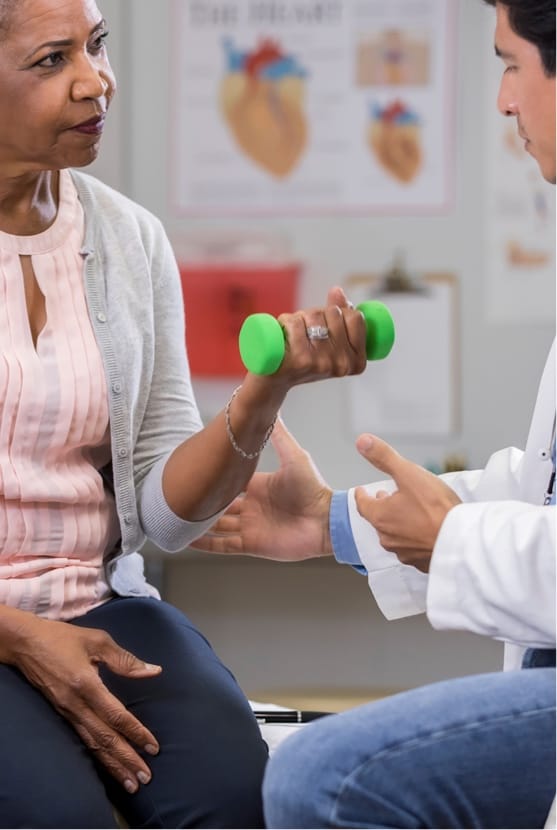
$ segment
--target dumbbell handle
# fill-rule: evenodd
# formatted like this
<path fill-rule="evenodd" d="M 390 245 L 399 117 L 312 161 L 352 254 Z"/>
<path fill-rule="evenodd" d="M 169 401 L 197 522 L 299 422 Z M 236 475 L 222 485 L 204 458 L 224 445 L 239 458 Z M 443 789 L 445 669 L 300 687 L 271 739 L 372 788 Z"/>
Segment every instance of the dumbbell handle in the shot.
<path fill-rule="evenodd" d="M 280 366 L 285 356 L 285 342 L 283 329 L 276 318 L 266 313 L 258 313 L 248 316 L 241 327 L 239 338 L 239 346 L 241 357 L 246 369 L 255 374 L 264 375 L 273 374 Z M 390 352 L 395 338 L 394 322 L 388 307 L 378 301 L 364 301 L 357 306 L 364 316 L 366 327 L 366 353 L 368 360 L 377 360 L 385 358 Z"/>

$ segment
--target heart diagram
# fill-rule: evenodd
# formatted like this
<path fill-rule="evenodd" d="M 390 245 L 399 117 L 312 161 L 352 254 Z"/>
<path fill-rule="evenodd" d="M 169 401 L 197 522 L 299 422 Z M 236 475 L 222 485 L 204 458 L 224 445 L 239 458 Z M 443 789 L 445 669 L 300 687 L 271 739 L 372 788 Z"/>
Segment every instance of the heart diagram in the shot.
<path fill-rule="evenodd" d="M 371 107 L 371 122 L 368 129 L 368 143 L 379 163 L 391 176 L 403 183 L 409 183 L 415 178 L 422 166 L 421 129 L 420 120 L 416 113 L 411 110 L 401 102 L 397 100 L 383 108 L 376 104 Z"/>
<path fill-rule="evenodd" d="M 275 41 L 264 39 L 254 52 L 238 51 L 228 39 L 224 43 L 227 62 L 227 70 L 220 86 L 220 108 L 237 145 L 253 161 L 267 172 L 278 178 L 283 178 L 291 172 L 302 157 L 307 141 L 308 128 L 304 108 L 304 97 L 306 72 L 299 64 L 295 57 L 286 55 Z"/>

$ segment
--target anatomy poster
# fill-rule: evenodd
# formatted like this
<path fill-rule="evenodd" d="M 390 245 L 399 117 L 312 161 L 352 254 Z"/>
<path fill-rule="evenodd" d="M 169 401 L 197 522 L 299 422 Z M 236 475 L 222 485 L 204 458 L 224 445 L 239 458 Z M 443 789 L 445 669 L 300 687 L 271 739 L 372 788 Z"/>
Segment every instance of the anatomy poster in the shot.
<path fill-rule="evenodd" d="M 178 212 L 205 214 L 356 211 L 446 210 L 452 199 L 452 141 L 454 89 L 454 33 L 456 0 L 208 0 L 175 0 L 173 11 L 173 122 L 171 131 L 174 190 L 173 203 Z"/>
<path fill-rule="evenodd" d="M 555 232 L 556 222 L 554 186 L 543 180 L 536 161 L 526 152 L 524 139 L 518 135 L 516 118 L 505 118 L 497 110 L 496 104 L 499 84 L 505 67 L 494 56 L 488 86 L 489 99 L 485 106 L 488 111 L 486 197 L 484 201 L 487 233 L 487 262 L 486 271 L 487 317 L 494 322 L 521 322 L 552 321 L 555 316 Z"/>

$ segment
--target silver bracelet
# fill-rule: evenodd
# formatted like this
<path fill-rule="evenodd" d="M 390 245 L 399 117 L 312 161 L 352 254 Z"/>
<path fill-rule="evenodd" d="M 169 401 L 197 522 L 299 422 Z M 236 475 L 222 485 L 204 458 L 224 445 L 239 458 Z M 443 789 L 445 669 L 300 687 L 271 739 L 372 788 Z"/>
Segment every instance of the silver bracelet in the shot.
<path fill-rule="evenodd" d="M 245 459 L 252 460 L 259 457 L 268 442 L 276 423 L 277 415 L 275 415 L 271 424 L 266 432 L 262 443 L 257 451 L 249 453 L 245 452 L 238 444 L 233 433 L 230 421 L 230 409 L 232 402 L 242 386 L 240 384 L 233 392 L 225 408 L 224 413 L 226 429 L 230 442 L 235 451 Z"/>

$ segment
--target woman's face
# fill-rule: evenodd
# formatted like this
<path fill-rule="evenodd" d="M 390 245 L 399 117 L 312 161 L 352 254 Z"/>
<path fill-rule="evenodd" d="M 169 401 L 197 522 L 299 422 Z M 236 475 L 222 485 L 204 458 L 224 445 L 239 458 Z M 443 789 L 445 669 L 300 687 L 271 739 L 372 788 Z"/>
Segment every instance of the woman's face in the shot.
<path fill-rule="evenodd" d="M 17 0 L 10 15 L 7 33 L 0 38 L 0 175 L 15 176 L 31 171 L 85 166 L 97 157 L 106 112 L 116 87 L 104 42 L 107 32 L 106 25 L 93 0 Z"/>

